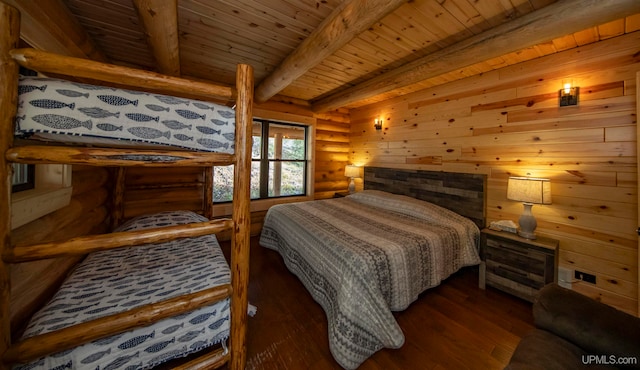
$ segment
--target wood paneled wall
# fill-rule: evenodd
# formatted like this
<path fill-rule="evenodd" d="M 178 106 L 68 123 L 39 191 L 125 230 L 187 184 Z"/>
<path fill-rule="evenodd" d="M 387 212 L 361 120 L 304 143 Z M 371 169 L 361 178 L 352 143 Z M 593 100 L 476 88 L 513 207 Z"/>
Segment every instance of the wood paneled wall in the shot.
<path fill-rule="evenodd" d="M 551 178 L 553 205 L 535 205 L 532 210 L 538 221 L 537 233 L 560 240 L 559 266 L 594 274 L 598 277 L 595 285 L 583 282 L 573 283 L 573 289 L 633 314 L 638 312 L 638 238 L 636 233 L 638 193 L 636 146 L 636 72 L 640 70 L 640 31 L 464 79 L 351 111 L 351 162 L 362 165 L 488 174 L 488 222 L 501 219 L 517 220 L 523 208 L 522 203 L 506 200 L 506 186 L 509 175 Z M 575 85 L 580 87 L 579 106 L 558 107 L 558 92 L 565 78 L 573 79 Z M 380 132 L 373 129 L 374 118 L 382 118 L 384 127 Z"/>
<path fill-rule="evenodd" d="M 103 233 L 107 231 L 109 217 L 108 206 L 110 192 L 109 174 L 107 170 L 99 167 L 81 166 L 73 166 L 72 181 L 73 188 L 71 201 L 69 205 L 20 227 L 11 232 L 12 244 L 19 245 L 57 241 L 79 236 L 97 233 Z M 11 314 L 12 332 L 19 331 L 29 318 L 53 293 L 67 273 L 82 257 L 61 257 L 50 259 L 11 265 Z"/>

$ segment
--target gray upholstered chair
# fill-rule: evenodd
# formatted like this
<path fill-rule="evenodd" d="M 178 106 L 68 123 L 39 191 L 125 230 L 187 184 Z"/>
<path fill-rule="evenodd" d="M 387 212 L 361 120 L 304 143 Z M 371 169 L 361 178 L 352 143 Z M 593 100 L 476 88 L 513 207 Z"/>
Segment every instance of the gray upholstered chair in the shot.
<path fill-rule="evenodd" d="M 563 369 L 584 369 L 640 368 L 640 318 L 626 313 L 573 291 L 550 283 L 541 290 L 533 306 L 533 312 L 535 329 L 523 337 L 516 349 L 506 369 L 514 370 L 527 369 L 542 369 L 546 370 Z M 625 366 L 619 366 L 618 362 L 631 363 Z"/>

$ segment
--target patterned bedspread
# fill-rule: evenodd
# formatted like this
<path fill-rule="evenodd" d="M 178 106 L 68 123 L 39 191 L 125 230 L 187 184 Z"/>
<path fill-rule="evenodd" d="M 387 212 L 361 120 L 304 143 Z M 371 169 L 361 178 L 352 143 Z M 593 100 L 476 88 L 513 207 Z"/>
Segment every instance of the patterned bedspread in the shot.
<path fill-rule="evenodd" d="M 477 251 L 480 230 L 472 221 L 438 206 L 411 198 L 377 191 L 367 190 L 342 198 L 278 205 L 268 210 L 260 240 L 262 246 L 279 251 L 290 271 L 297 275 L 313 297 L 325 310 L 328 320 L 330 350 L 337 361 L 345 369 L 353 369 L 381 348 L 398 348 L 404 344 L 404 336 L 392 313 L 406 308 L 425 290 L 435 286 L 462 267 L 481 263 Z"/>
<path fill-rule="evenodd" d="M 214 235 L 206 235 L 201 237 L 176 240 L 158 244 L 108 250 L 90 254 L 70 275 L 49 303 L 34 315 L 23 337 L 45 333 L 100 317 L 124 311 L 147 304 L 202 290 L 230 282 L 230 270 Z M 146 369 L 175 358 L 181 357 L 226 340 L 229 334 L 229 298 L 214 304 L 143 327 L 81 345 L 71 350 L 60 352 L 16 368 L 21 370 L 32 369 Z M 177 211 L 141 216 L 122 225 L 121 231 L 206 221 L 204 217 L 188 211 Z"/>

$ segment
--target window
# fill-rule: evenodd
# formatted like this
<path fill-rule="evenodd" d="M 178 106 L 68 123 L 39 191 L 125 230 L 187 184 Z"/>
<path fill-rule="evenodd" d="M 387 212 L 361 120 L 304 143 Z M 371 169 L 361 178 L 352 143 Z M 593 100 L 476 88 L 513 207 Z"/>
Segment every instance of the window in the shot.
<path fill-rule="evenodd" d="M 23 164 L 13 163 L 12 192 L 15 193 L 35 188 L 35 165 L 29 164 Z"/>
<path fill-rule="evenodd" d="M 11 228 L 14 229 L 65 206 L 69 204 L 71 198 L 72 190 L 71 178 L 72 176 L 72 166 L 59 164 L 41 164 L 33 166 L 33 187 L 30 189 L 13 193 L 12 197 Z M 23 175 L 16 176 L 14 171 L 14 185 Z M 32 165 L 17 165 L 26 168 Z"/>
<path fill-rule="evenodd" d="M 308 128 L 302 125 L 255 119 L 253 125 L 252 163 L 251 176 L 251 199 L 263 199 L 281 197 L 306 195 L 307 189 L 307 134 Z M 233 166 L 214 167 L 214 203 L 232 201 L 233 191 Z"/>

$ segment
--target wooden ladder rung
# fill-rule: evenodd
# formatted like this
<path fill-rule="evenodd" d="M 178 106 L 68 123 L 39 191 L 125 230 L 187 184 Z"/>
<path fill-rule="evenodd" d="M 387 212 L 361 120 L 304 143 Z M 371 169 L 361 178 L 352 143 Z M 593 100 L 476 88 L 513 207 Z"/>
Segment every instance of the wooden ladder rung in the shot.
<path fill-rule="evenodd" d="M 147 326 L 163 319 L 193 310 L 217 302 L 230 296 L 232 292 L 231 284 L 226 284 L 197 292 L 150 304 L 115 314 L 88 321 L 55 331 L 27 338 L 12 345 L 5 353 L 2 359 L 3 363 L 25 363 L 49 354 L 73 348 L 79 345 L 139 327 Z"/>
<path fill-rule="evenodd" d="M 127 166 L 150 167 L 163 167 L 170 166 L 195 167 L 224 166 L 234 164 L 235 156 L 231 154 L 208 152 L 157 150 L 144 150 L 80 147 L 70 147 L 39 145 L 29 145 L 11 148 L 6 153 L 6 159 L 11 162 L 33 164 L 71 164 L 101 166 Z"/>
<path fill-rule="evenodd" d="M 159 243 L 181 238 L 194 237 L 222 232 L 229 230 L 233 227 L 233 221 L 229 219 L 218 219 L 203 222 L 138 230 L 86 236 L 74 238 L 64 241 L 6 248 L 2 256 L 4 261 L 11 263 L 30 261 L 63 256 L 92 253 L 96 251 L 154 243 Z"/>

